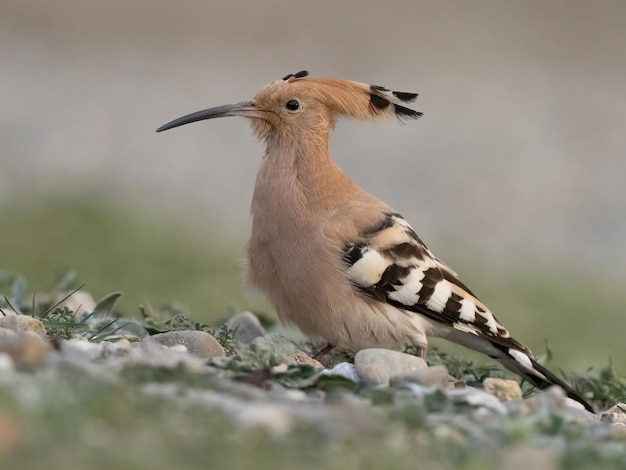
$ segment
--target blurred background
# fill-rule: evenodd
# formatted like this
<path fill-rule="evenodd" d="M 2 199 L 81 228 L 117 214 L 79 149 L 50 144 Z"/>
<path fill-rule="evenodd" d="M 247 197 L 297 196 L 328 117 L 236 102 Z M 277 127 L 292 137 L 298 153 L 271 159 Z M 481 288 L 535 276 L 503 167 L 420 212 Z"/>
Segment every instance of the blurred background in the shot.
<path fill-rule="evenodd" d="M 406 125 L 341 122 L 331 140 L 331 151 L 339 165 L 360 184 L 402 212 L 435 253 L 457 271 L 519 339 L 541 354 L 547 338 L 559 367 L 579 369 L 605 365 L 610 358 L 623 372 L 626 367 L 626 285 L 626 3 L 620 0 L 594 2 L 571 0 L 508 2 L 496 1 L 274 1 L 56 0 L 0 0 L 0 271 L 24 275 L 31 290 L 46 290 L 62 272 L 75 268 L 96 298 L 113 291 L 124 291 L 124 313 L 135 314 L 139 304 L 173 301 L 186 305 L 198 320 L 212 320 L 246 308 L 272 314 L 267 303 L 242 295 L 239 264 L 249 230 L 249 201 L 262 150 L 243 120 L 228 119 L 194 124 L 158 135 L 154 129 L 174 118 L 204 108 L 252 98 L 263 84 L 305 68 L 313 75 L 341 77 L 421 94 L 415 107 L 425 116 Z"/>

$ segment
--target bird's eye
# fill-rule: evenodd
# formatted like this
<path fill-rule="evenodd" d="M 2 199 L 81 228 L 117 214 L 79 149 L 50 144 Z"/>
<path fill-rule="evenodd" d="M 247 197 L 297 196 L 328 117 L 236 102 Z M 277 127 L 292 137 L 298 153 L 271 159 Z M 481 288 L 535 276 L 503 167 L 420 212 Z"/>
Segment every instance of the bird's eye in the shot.
<path fill-rule="evenodd" d="M 290 100 L 285 103 L 285 108 L 289 110 L 290 111 L 296 111 L 300 108 L 300 104 L 297 100 L 293 99 Z"/>

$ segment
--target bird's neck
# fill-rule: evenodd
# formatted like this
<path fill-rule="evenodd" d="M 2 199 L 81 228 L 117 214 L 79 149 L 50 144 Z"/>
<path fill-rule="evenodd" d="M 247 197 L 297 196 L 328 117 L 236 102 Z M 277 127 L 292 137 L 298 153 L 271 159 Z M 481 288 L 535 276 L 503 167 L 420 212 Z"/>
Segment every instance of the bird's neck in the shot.
<path fill-rule="evenodd" d="M 298 213 L 312 215 L 336 210 L 344 202 L 356 191 L 361 189 L 331 160 L 328 149 L 328 134 L 305 141 L 276 139 L 267 141 L 266 150 L 257 178 L 253 198 L 252 209 L 253 217 L 262 214 L 268 215 L 276 211 L 283 217 Z"/>

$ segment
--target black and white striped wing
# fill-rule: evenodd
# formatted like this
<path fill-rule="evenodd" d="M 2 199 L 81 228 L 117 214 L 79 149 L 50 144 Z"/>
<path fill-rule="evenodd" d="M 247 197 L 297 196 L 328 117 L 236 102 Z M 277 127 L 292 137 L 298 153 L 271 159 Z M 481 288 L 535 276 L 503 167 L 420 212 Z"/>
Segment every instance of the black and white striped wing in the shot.
<path fill-rule="evenodd" d="M 422 242 L 408 223 L 399 214 L 389 213 L 379 225 L 363 232 L 361 240 L 346 245 L 343 258 L 350 281 L 368 296 L 396 307 L 423 315 L 433 321 L 466 333 L 481 337 L 502 345 L 528 352 L 524 346 L 510 337 L 509 333 L 498 321 L 495 317 L 457 277 L 456 273 L 436 258 Z"/>

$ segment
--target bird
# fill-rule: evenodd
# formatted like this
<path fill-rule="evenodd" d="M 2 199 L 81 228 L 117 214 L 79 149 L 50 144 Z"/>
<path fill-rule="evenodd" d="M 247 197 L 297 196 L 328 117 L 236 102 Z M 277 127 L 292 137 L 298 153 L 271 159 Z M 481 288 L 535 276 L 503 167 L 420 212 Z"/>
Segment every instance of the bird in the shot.
<path fill-rule="evenodd" d="M 160 132 L 197 121 L 232 116 L 247 118 L 256 137 L 264 143 L 265 149 L 256 178 L 251 205 L 252 225 L 245 266 L 245 278 L 248 285 L 268 297 L 282 323 L 297 326 L 306 336 L 323 339 L 328 343 L 324 353 L 335 347 L 356 351 L 374 347 L 392 349 L 403 343 L 413 345 L 421 358 L 427 357 L 429 336 L 441 337 L 487 355 L 541 389 L 557 384 L 571 398 L 593 413 L 591 405 L 571 386 L 536 361 L 529 348 L 514 338 L 489 309 L 459 278 L 457 274 L 432 253 L 405 218 L 386 203 L 371 195 L 352 180 L 331 158 L 328 147 L 329 134 L 340 117 L 364 120 L 393 117 L 402 122 L 422 117 L 422 113 L 408 107 L 418 97 L 417 93 L 393 91 L 385 87 L 336 78 L 310 77 L 307 71 L 299 71 L 267 84 L 250 100 L 202 110 L 176 119 L 160 127 Z"/>

